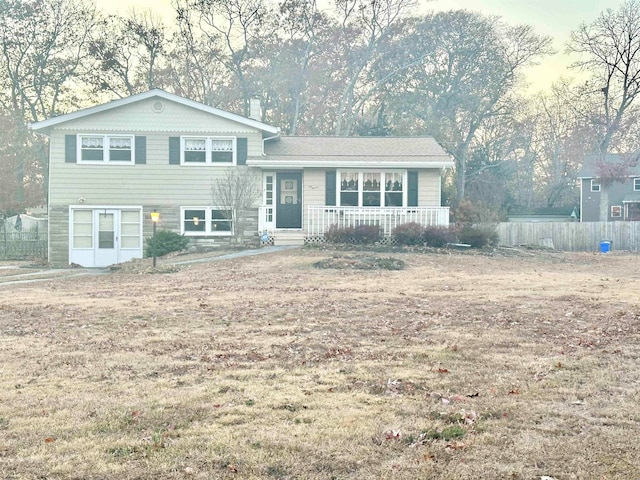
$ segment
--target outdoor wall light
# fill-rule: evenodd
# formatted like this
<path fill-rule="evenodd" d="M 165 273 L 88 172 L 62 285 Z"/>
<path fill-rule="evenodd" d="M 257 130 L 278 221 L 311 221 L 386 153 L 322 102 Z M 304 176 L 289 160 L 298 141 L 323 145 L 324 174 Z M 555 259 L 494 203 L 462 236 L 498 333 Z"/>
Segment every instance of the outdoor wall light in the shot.
<path fill-rule="evenodd" d="M 157 262 L 157 258 L 156 253 L 157 249 L 156 244 L 156 230 L 160 215 L 155 209 L 150 214 L 153 226 L 152 250 L 153 258 L 153 266 L 155 269 Z"/>

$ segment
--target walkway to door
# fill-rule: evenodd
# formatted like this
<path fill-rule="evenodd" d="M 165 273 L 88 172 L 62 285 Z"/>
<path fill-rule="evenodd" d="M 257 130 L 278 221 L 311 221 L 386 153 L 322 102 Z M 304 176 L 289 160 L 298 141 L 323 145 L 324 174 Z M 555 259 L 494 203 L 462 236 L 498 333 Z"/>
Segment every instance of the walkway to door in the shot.
<path fill-rule="evenodd" d="M 0 288 L 7 285 L 28 284 L 39 282 L 50 282 L 84 276 L 110 274 L 111 268 L 52 268 L 40 267 L 23 262 L 0 262 Z M 198 263 L 214 262 L 283 251 L 298 247 L 292 246 L 271 246 L 255 249 L 249 249 L 220 255 L 213 252 L 208 256 L 191 259 L 186 259 L 182 257 L 175 257 L 168 260 L 160 259 L 161 265 L 184 265 Z"/>

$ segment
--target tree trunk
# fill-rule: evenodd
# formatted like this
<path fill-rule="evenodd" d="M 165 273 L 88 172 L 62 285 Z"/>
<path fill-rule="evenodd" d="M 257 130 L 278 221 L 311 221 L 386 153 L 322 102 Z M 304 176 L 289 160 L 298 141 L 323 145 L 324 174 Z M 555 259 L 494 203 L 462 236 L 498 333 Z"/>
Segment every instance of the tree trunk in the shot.
<path fill-rule="evenodd" d="M 599 216 L 599 220 L 604 222 L 608 221 L 609 203 L 609 186 L 601 184 L 600 195 Z"/>

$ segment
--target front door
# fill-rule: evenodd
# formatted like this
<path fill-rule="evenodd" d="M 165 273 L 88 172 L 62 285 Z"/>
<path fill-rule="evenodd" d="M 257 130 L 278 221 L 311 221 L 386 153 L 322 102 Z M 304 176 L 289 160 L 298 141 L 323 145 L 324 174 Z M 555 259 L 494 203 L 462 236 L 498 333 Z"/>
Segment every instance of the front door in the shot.
<path fill-rule="evenodd" d="M 70 229 L 69 262 L 86 267 L 103 267 L 128 261 L 134 258 L 142 258 L 143 251 L 142 242 L 143 238 L 142 225 L 142 207 L 117 207 L 95 208 L 82 206 L 70 208 Z"/>
<path fill-rule="evenodd" d="M 276 228 L 289 229 L 297 229 L 302 228 L 302 174 L 298 172 L 277 173 L 276 204 Z"/>
<path fill-rule="evenodd" d="M 117 227 L 119 224 L 119 211 L 115 210 L 95 210 L 93 214 L 97 217 L 94 219 L 95 231 L 95 253 L 94 266 L 99 267 L 109 266 L 118 263 L 118 236 Z"/>

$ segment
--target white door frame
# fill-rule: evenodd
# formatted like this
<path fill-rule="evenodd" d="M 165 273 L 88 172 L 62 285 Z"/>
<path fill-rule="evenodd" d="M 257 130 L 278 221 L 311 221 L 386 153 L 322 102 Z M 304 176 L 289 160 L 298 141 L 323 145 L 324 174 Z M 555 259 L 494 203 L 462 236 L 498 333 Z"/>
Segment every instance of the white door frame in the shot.
<path fill-rule="evenodd" d="M 119 263 L 120 241 L 120 210 L 114 209 L 103 209 L 105 210 L 93 209 L 94 261 L 93 266 L 98 267 L 105 267 Z M 104 226 L 112 228 L 109 230 L 100 230 Z M 110 221 L 104 221 L 109 217 L 111 217 Z"/>
<path fill-rule="evenodd" d="M 143 208 L 139 206 L 117 206 L 71 205 L 69 209 L 69 263 L 87 267 L 103 267 L 127 261 L 136 258 L 142 258 L 143 250 L 143 232 L 142 227 L 143 221 L 142 214 Z M 74 245 L 74 213 L 77 211 L 91 212 L 91 224 L 84 222 L 84 241 L 82 246 Z M 104 231 L 101 239 L 100 230 L 101 215 L 112 215 L 112 230 Z M 127 225 L 128 231 L 123 232 L 123 213 L 125 212 L 137 212 L 137 220 L 129 221 Z M 123 249 L 122 233 L 127 235 L 129 247 Z M 137 246 L 130 247 L 132 238 L 134 246 L 136 237 L 138 237 Z M 112 235 L 105 235 L 108 231 Z M 90 231 L 90 240 L 88 236 Z"/>

